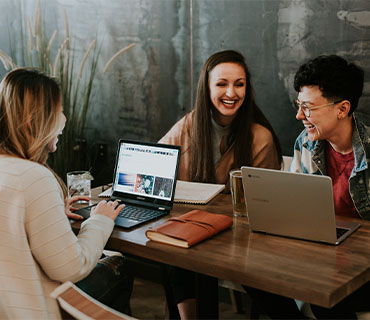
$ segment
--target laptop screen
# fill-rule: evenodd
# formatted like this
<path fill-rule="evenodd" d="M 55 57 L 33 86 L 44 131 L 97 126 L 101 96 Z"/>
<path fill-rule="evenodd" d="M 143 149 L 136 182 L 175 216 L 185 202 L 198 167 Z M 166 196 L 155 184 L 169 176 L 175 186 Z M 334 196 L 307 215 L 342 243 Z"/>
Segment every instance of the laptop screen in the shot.
<path fill-rule="evenodd" d="M 152 202 L 159 202 L 157 200 L 172 201 L 173 198 L 177 174 L 177 169 L 180 152 L 180 148 L 176 146 L 170 146 L 158 144 L 149 144 L 138 142 L 134 142 L 121 140 L 118 148 L 113 188 L 113 192 L 118 193 L 124 193 L 126 197 L 131 195 L 132 197 L 140 200 L 144 197 Z"/>

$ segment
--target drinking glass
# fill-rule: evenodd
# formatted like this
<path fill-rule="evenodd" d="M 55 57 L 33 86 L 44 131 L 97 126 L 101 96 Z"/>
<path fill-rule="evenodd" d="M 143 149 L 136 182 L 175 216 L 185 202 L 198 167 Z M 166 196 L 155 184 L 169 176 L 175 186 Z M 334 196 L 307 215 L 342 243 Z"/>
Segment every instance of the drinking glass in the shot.
<path fill-rule="evenodd" d="M 70 197 L 80 195 L 80 196 L 84 196 L 91 197 L 91 180 L 93 180 L 93 178 L 90 172 L 88 171 L 73 171 L 67 173 L 67 177 L 68 195 Z M 87 202 L 82 200 L 80 201 L 77 202 Z"/>
<path fill-rule="evenodd" d="M 230 187 L 232 196 L 232 200 L 233 210 L 234 216 L 247 216 L 247 208 L 244 193 L 242 179 L 242 175 L 241 170 L 237 169 L 235 170 L 230 171 Z"/>

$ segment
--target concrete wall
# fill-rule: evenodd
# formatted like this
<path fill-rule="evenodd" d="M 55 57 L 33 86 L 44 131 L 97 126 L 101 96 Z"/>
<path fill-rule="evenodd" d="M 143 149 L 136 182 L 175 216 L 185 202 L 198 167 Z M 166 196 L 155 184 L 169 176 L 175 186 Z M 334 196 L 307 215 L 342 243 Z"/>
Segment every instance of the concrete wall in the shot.
<path fill-rule="evenodd" d="M 92 39 L 96 38 L 102 47 L 98 68 L 99 72 L 95 84 L 87 132 L 89 143 L 102 142 L 109 145 L 108 167 L 113 164 L 116 143 L 119 138 L 126 138 L 156 141 L 181 117 L 191 109 L 197 81 L 202 65 L 209 55 L 221 49 L 237 49 L 244 54 L 251 69 L 258 103 L 272 123 L 281 141 L 284 154 L 291 154 L 294 140 L 303 127 L 295 119 L 295 114 L 289 102 L 297 96 L 292 87 L 292 80 L 297 67 L 306 60 L 321 54 L 335 53 L 357 63 L 365 69 L 366 82 L 364 95 L 360 103 L 360 109 L 365 113 L 370 101 L 370 2 L 365 0 L 163 0 L 41 0 L 46 29 L 50 36 L 55 28 L 61 40 L 65 35 L 63 13 L 64 7 L 68 16 L 73 47 L 77 48 L 76 59 L 82 55 Z M 9 24 L 15 44 L 20 42 L 14 34 L 19 28 L 22 13 L 33 18 L 36 0 L 0 0 L 0 49 L 10 53 L 7 29 Z M 137 43 L 136 47 L 120 57 L 107 74 L 102 72 L 104 65 L 115 52 L 132 42 Z M 0 76 L 4 75 L 4 69 L 0 66 Z"/>

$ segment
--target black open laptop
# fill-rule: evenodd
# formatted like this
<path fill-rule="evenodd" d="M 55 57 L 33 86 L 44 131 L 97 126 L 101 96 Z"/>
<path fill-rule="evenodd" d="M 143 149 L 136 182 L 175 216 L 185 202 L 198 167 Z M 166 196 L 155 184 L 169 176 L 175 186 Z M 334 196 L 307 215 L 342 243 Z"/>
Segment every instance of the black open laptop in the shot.
<path fill-rule="evenodd" d="M 111 199 L 126 204 L 125 208 L 121 211 L 115 222 L 116 225 L 126 228 L 130 228 L 154 219 L 161 216 L 168 214 L 172 208 L 177 178 L 178 167 L 181 150 L 179 146 L 125 140 L 121 139 L 119 142 L 113 179 Z M 77 213 L 86 218 L 90 217 L 90 211 L 92 206 L 78 210 Z"/>

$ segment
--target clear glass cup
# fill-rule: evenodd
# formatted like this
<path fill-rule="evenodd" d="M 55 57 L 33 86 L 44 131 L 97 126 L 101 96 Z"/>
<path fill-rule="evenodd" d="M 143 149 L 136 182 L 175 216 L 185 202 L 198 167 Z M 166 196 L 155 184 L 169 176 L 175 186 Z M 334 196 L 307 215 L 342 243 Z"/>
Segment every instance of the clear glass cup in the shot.
<path fill-rule="evenodd" d="M 232 199 L 233 210 L 234 216 L 247 216 L 247 208 L 244 193 L 242 179 L 242 175 L 241 170 L 237 169 L 230 171 L 230 187 L 231 191 Z"/>
<path fill-rule="evenodd" d="M 67 178 L 68 196 L 70 197 L 80 195 L 80 196 L 84 196 L 91 197 L 91 180 L 93 180 L 93 178 L 90 172 L 88 171 L 74 171 L 72 172 L 68 172 L 67 174 Z M 88 201 L 81 200 L 76 203 L 81 203 L 88 202 Z"/>

